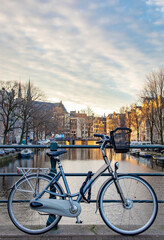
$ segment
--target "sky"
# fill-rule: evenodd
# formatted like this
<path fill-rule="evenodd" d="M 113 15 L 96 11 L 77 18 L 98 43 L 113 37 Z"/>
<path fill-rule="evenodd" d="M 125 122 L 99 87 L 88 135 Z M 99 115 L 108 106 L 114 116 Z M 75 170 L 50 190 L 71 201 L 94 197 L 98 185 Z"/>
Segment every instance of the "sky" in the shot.
<path fill-rule="evenodd" d="M 62 101 L 67 111 L 84 109 L 90 107 L 95 113 L 100 115 L 112 113 L 114 111 L 118 112 L 122 106 L 128 106 L 138 101 L 138 95 L 144 85 L 147 75 L 156 69 L 163 68 L 164 64 L 164 0 L 13 0 L 0 0 L 0 80 L 10 81 L 15 80 L 26 82 L 30 79 L 33 84 L 41 89 L 45 93 L 47 101 L 52 102 L 57 102 Z"/>

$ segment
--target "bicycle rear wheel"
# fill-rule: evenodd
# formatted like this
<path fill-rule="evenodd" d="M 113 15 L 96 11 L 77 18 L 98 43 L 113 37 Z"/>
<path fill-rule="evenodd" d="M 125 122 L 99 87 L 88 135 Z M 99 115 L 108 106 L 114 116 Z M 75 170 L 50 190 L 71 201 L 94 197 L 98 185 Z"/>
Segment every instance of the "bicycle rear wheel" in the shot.
<path fill-rule="evenodd" d="M 29 234 L 40 234 L 48 231 L 52 228 L 57 225 L 61 218 L 61 216 L 51 215 L 42 213 L 35 210 L 32 210 L 30 206 L 30 202 L 34 197 L 35 188 L 36 182 L 36 174 L 35 174 L 27 176 L 29 177 L 20 179 L 13 188 L 10 193 L 8 201 L 8 212 L 11 219 L 14 224 L 21 230 Z M 42 191 L 48 184 L 51 180 L 52 179 L 48 176 L 40 174 L 39 176 L 38 187 L 38 192 L 41 193 Z M 54 183 L 48 190 L 49 190 L 53 191 L 59 194 L 63 193 L 58 183 Z M 45 194 L 41 197 L 46 199 L 50 198 L 54 198 L 54 195 L 53 197 L 48 193 L 43 193 Z"/>
<path fill-rule="evenodd" d="M 147 182 L 141 178 L 134 176 L 126 175 L 118 176 L 118 180 L 124 196 L 127 199 L 128 205 L 124 206 L 116 188 L 115 184 L 113 179 L 110 179 L 103 187 L 100 193 L 99 202 L 99 210 L 102 218 L 108 227 L 121 234 L 126 235 L 135 235 L 140 233 L 144 231 L 150 227 L 154 221 L 156 217 L 158 208 L 157 198 L 155 193 L 151 186 Z"/>

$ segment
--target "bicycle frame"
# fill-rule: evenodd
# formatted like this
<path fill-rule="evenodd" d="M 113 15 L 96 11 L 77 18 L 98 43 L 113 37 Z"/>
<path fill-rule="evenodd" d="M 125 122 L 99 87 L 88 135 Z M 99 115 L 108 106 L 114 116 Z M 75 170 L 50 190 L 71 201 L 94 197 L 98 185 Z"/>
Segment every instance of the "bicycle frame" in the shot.
<path fill-rule="evenodd" d="M 46 192 L 55 196 L 64 197 L 64 198 L 67 197 L 70 199 L 77 197 L 76 201 L 79 202 L 83 199 L 82 198 L 80 192 L 74 193 L 76 194 L 71 194 L 71 192 L 62 166 L 59 159 L 55 158 L 58 160 L 59 166 L 59 170 L 57 174 L 55 174 L 55 175 L 45 188 L 36 198 L 36 200 L 37 200 L 43 196 L 45 192 Z M 109 167 L 106 163 L 101 167 L 100 168 L 97 172 L 93 175 L 84 188 L 84 194 L 88 190 L 98 177 L 102 175 L 102 173 L 106 171 Z M 48 189 L 52 183 L 53 184 L 59 180 L 61 177 L 63 181 L 65 187 L 66 193 L 62 194 L 58 194 L 54 192 L 48 190 Z"/>
<path fill-rule="evenodd" d="M 54 161 L 56 161 L 58 162 L 59 170 L 54 176 L 48 184 L 42 191 L 39 195 L 37 189 L 39 188 L 38 183 L 39 185 L 38 179 L 38 175 L 39 173 L 37 172 L 36 184 L 35 189 L 33 189 L 35 193 L 34 194 L 35 200 L 39 200 L 44 194 L 46 192 L 54 196 L 56 196 L 64 198 L 68 197 L 70 201 L 70 203 L 72 202 L 74 197 L 77 197 L 75 201 L 79 203 L 82 199 L 82 195 L 81 195 L 80 191 L 74 194 L 71 194 L 71 193 L 65 174 L 59 158 L 60 157 L 54 157 Z M 83 194 L 85 194 L 97 179 L 108 169 L 109 173 L 111 174 L 111 178 L 115 179 L 114 180 L 115 185 L 122 201 L 125 206 L 127 204 L 127 200 L 125 198 L 120 186 L 117 178 L 117 174 L 116 169 L 114 172 L 111 166 L 112 156 L 109 162 L 108 158 L 105 153 L 106 146 L 108 142 L 107 141 L 103 141 L 100 149 L 101 149 L 103 157 L 103 158 L 105 162 L 90 179 L 86 184 L 83 189 Z M 62 178 L 65 188 L 66 192 L 65 190 L 64 194 L 59 194 L 47 189 L 52 185 L 50 184 L 55 184 L 61 178 Z M 28 182 L 28 180 L 26 176 L 28 175 L 28 172 L 24 172 L 22 171 L 24 175 Z M 29 185 L 31 186 L 30 182 Z M 99 197 L 99 192 L 98 195 Z"/>
<path fill-rule="evenodd" d="M 52 179 L 42 192 L 37 196 L 36 200 L 37 200 L 42 197 L 45 192 L 46 192 L 55 196 L 64 197 L 64 198 L 68 197 L 71 201 L 73 199 L 71 198 L 77 197 L 76 201 L 79 203 L 82 199 L 80 192 L 74 193 L 76 194 L 71 194 L 71 192 L 62 166 L 60 161 L 59 157 L 55 157 L 54 160 L 58 162 L 59 170 L 58 172 Z M 113 170 L 110 164 L 112 160 L 112 159 L 109 161 L 105 153 L 106 143 L 107 142 L 103 142 L 100 149 L 101 149 L 105 163 L 102 167 L 100 167 L 97 171 L 86 184 L 83 190 L 84 194 L 87 192 L 87 191 L 100 176 L 108 169 L 109 173 L 111 173 L 112 176 L 115 180 L 116 178 L 116 174 Z M 58 181 L 62 176 L 62 179 L 65 187 L 66 193 L 64 194 L 58 194 L 54 192 L 48 190 L 48 189 L 52 183 L 53 184 Z M 117 188 L 118 189 L 119 189 L 118 185 Z M 116 184 L 117 186 L 117 183 Z"/>

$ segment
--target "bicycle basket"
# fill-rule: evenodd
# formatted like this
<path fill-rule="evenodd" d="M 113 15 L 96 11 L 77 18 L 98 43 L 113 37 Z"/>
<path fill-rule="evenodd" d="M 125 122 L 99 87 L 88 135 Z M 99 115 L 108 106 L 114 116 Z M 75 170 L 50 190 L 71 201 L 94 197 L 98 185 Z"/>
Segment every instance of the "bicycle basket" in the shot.
<path fill-rule="evenodd" d="M 115 130 L 110 132 L 110 134 L 112 142 L 113 147 L 115 152 L 118 153 L 127 153 L 129 150 L 130 145 L 130 141 L 131 129 L 129 128 L 116 128 Z"/>

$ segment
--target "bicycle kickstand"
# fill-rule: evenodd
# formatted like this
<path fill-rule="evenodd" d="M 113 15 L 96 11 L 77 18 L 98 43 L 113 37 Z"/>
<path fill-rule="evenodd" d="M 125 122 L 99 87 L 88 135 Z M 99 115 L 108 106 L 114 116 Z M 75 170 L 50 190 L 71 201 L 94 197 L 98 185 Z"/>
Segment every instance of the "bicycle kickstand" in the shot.
<path fill-rule="evenodd" d="M 82 222 L 77 215 L 76 219 L 77 219 L 76 223 L 78 224 L 82 224 Z"/>

